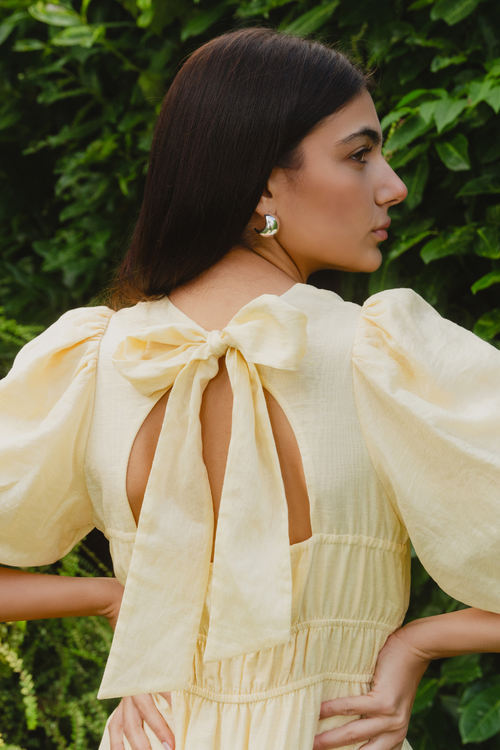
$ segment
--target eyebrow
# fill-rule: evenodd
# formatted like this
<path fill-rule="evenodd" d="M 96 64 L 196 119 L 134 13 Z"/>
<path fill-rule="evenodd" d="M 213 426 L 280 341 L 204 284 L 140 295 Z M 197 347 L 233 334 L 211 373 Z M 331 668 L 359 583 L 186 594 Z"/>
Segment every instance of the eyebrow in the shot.
<path fill-rule="evenodd" d="M 378 145 L 382 142 L 382 136 L 380 131 L 368 127 L 364 127 L 357 131 L 338 141 L 338 145 L 346 145 L 348 144 L 357 138 L 362 137 L 368 137 L 376 147 Z"/>

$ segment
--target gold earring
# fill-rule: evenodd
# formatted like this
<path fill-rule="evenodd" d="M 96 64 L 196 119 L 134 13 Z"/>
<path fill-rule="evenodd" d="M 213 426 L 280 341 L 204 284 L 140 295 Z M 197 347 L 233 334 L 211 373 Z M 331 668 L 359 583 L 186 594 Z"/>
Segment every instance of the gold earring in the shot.
<path fill-rule="evenodd" d="M 278 231 L 279 227 L 279 223 L 278 218 L 274 216 L 269 214 L 265 214 L 265 219 L 266 223 L 264 228 L 260 231 L 255 227 L 255 232 L 261 236 L 265 238 L 274 236 Z"/>

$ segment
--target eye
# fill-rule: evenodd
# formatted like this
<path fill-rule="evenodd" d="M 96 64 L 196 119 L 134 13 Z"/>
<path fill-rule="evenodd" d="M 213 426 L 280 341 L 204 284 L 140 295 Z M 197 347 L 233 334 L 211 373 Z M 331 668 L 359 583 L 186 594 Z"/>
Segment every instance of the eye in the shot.
<path fill-rule="evenodd" d="M 362 157 L 369 153 L 373 150 L 372 146 L 368 147 L 364 147 L 354 154 L 352 154 L 350 158 L 359 163 L 366 163 L 365 159 L 361 158 Z"/>

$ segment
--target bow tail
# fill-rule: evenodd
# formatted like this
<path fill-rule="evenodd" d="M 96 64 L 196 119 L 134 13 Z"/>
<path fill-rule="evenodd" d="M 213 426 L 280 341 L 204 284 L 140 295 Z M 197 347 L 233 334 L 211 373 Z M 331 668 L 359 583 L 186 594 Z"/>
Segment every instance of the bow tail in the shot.
<path fill-rule="evenodd" d="M 239 351 L 230 348 L 225 358 L 233 392 L 232 430 L 221 500 L 215 544 L 210 622 L 204 658 L 205 663 L 269 648 L 289 640 L 291 627 L 292 581 L 288 526 L 288 509 L 276 447 L 262 386 L 255 364 L 246 362 Z"/>
<path fill-rule="evenodd" d="M 177 376 L 168 401 L 165 417 L 145 495 L 121 609 L 109 657 L 98 697 L 105 698 L 186 688 L 192 673 L 194 656 L 210 570 L 210 560 L 213 538 L 213 509 L 209 481 L 202 455 L 201 427 L 199 418 L 202 395 L 207 382 L 216 375 L 218 365 L 215 360 L 191 360 Z M 190 471 L 179 472 L 178 466 L 190 466 Z"/>

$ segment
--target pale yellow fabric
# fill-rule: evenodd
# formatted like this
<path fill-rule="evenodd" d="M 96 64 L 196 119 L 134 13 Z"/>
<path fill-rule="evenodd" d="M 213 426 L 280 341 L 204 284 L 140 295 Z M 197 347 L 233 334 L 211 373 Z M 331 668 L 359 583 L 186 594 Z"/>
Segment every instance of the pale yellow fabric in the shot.
<path fill-rule="evenodd" d="M 109 538 L 116 576 L 126 585 L 125 598 L 99 697 L 151 692 L 176 735 L 176 750 L 311 750 L 315 734 L 357 717 L 338 717 L 318 722 L 320 703 L 328 698 L 369 692 L 378 653 L 388 635 L 401 625 L 408 605 L 410 582 L 410 536 L 427 570 L 446 591 L 467 604 L 500 613 L 500 351 L 443 318 L 410 290 L 395 290 L 372 296 L 362 308 L 309 285 L 297 284 L 282 296 L 262 295 L 240 311 L 222 333 L 205 332 L 166 299 L 114 312 L 102 307 L 71 311 L 21 352 L 10 375 L 0 383 L 0 563 L 35 566 L 59 558 L 95 524 Z M 208 546 L 213 531 L 208 480 L 200 456 L 199 405 L 203 386 L 216 372 L 216 359 L 225 351 L 235 397 L 233 432 L 212 566 Z M 311 510 L 312 538 L 288 548 L 285 499 L 261 388 L 265 387 L 277 399 L 295 431 L 303 462 Z M 138 530 L 127 502 L 125 483 L 128 456 L 137 431 L 154 404 L 174 382 Z M 172 690 L 172 708 L 156 693 Z M 152 750 L 163 750 L 152 734 Z M 110 747 L 106 731 L 100 749 Z"/>
<path fill-rule="evenodd" d="M 226 352 L 226 364 L 234 395 L 231 438 L 219 512 L 213 571 L 213 608 L 204 661 L 212 662 L 274 646 L 290 639 L 292 587 L 286 498 L 265 399 L 256 364 L 296 370 L 306 350 L 306 315 L 275 296 L 265 295 L 243 307 L 223 330 L 208 333 L 194 323 L 157 325 L 127 337 L 111 358 L 118 372 L 146 397 L 159 397 L 173 385 L 157 448 L 157 454 L 147 486 L 126 587 L 113 644 L 100 691 L 100 698 L 163 689 L 166 664 L 172 690 L 188 685 L 208 581 L 213 537 L 213 509 L 209 482 L 202 456 L 200 411 L 203 389 L 218 372 L 218 359 Z M 159 561 L 168 575 L 155 577 L 154 585 L 155 611 L 148 617 L 152 594 L 151 572 Z M 138 643 L 145 644 L 135 659 L 135 671 L 131 657 Z M 122 670 L 128 660 L 129 670 Z"/>

